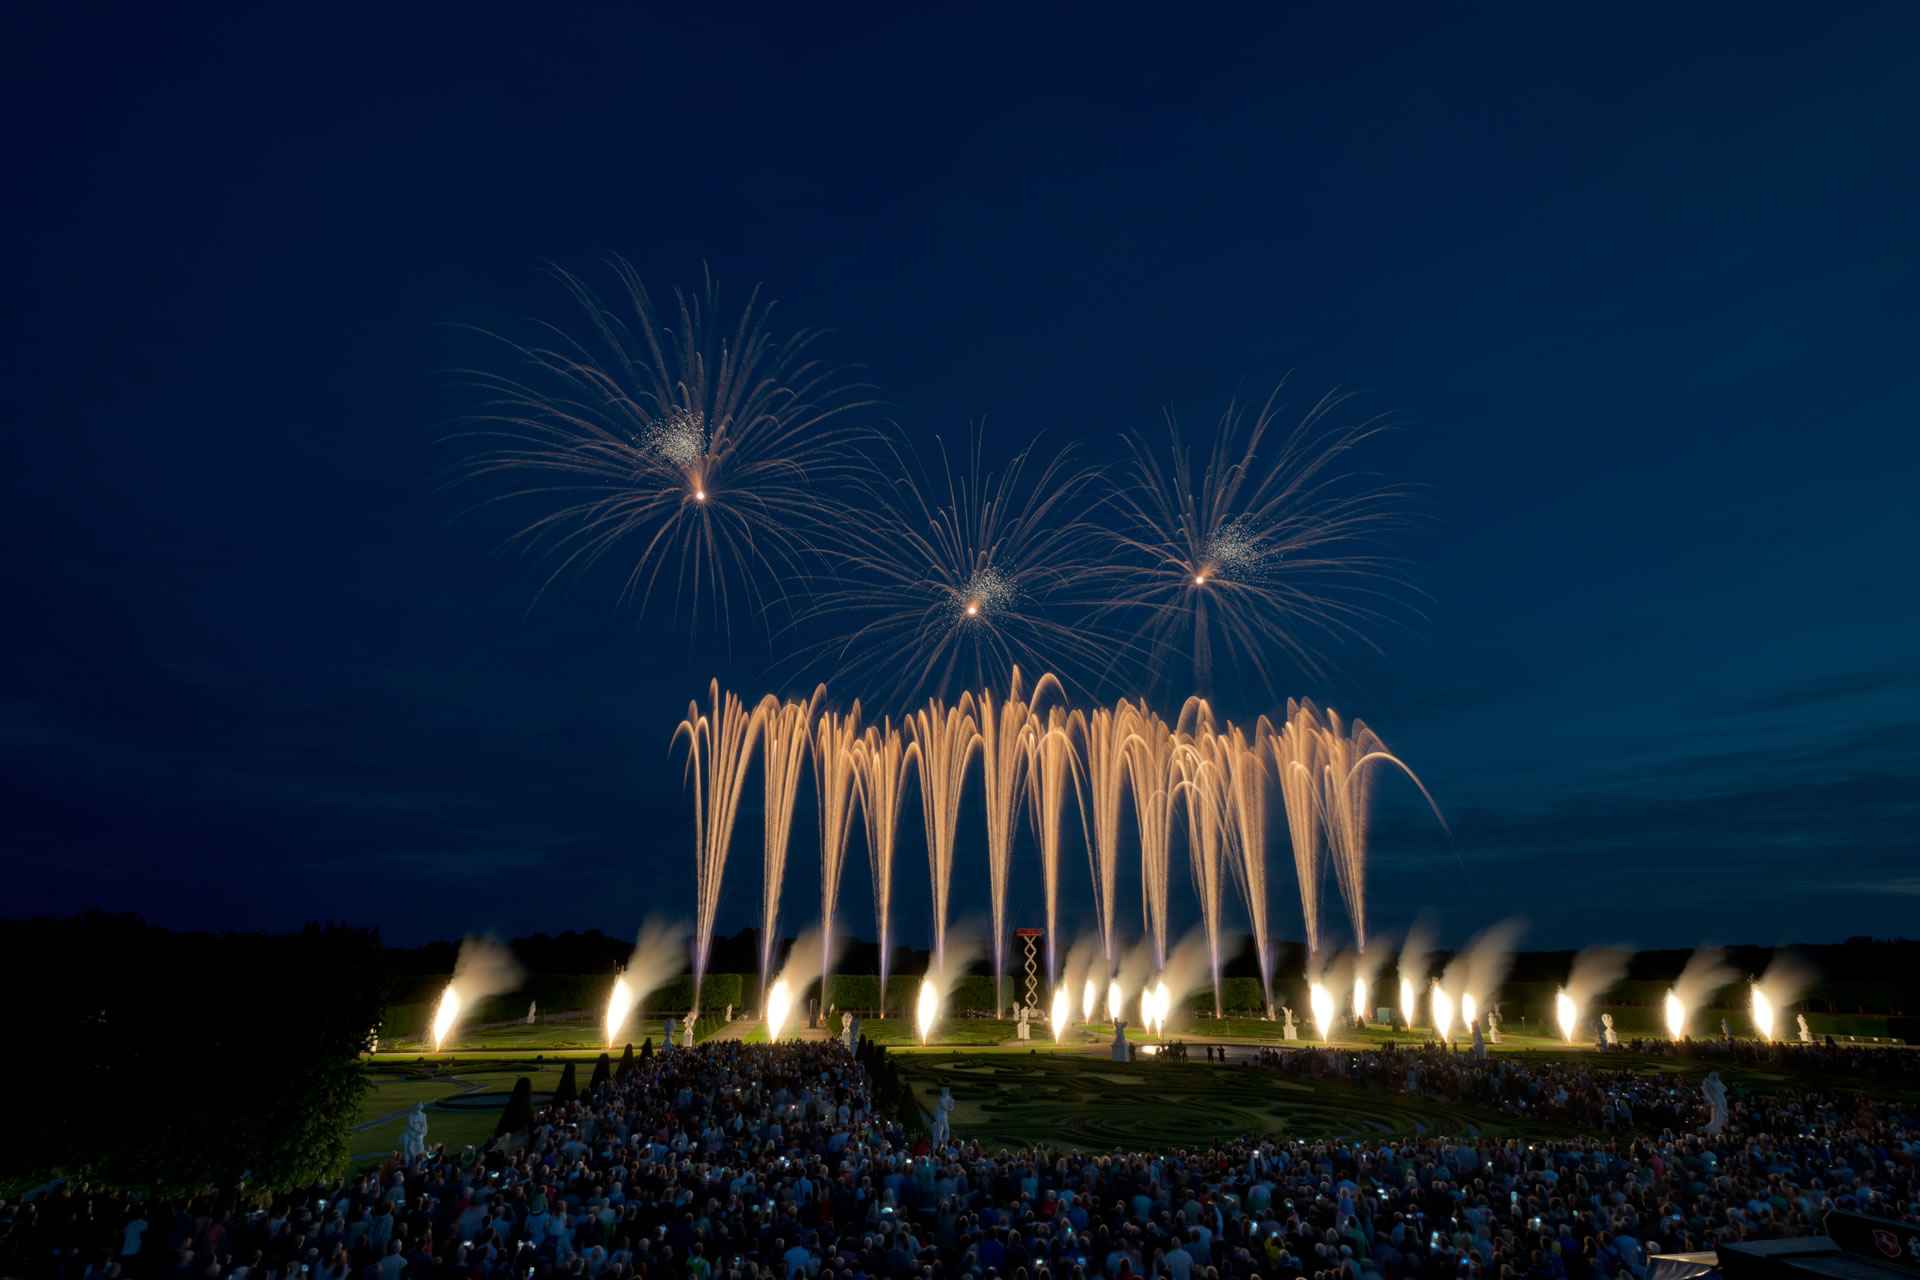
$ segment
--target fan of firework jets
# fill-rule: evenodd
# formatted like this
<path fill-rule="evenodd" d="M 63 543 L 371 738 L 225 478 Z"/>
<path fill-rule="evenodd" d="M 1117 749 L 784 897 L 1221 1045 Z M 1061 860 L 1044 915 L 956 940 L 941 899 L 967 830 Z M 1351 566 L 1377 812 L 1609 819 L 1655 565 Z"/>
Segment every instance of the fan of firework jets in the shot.
<path fill-rule="evenodd" d="M 965 692 L 953 703 L 934 698 L 907 716 L 866 723 L 858 702 L 845 714 L 824 708 L 825 686 L 803 701 L 767 697 L 752 705 L 712 682 L 706 709 L 692 702 L 672 741 L 683 748 L 695 806 L 696 895 L 692 960 L 696 993 L 705 968 L 738 808 L 757 747 L 765 802 L 761 937 L 775 939 L 801 765 L 808 761 L 819 801 L 822 885 L 818 959 L 808 959 L 810 976 L 828 973 L 841 874 L 856 824 L 863 830 L 871 873 L 884 1005 L 894 883 L 893 853 L 911 773 L 916 776 L 929 859 L 933 942 L 928 983 L 935 1003 L 965 969 L 949 942 L 949 899 L 963 793 L 975 779 L 983 795 L 996 989 L 1004 1006 L 1008 889 L 1016 832 L 1030 825 L 1039 851 L 1045 907 L 1048 983 L 1063 976 L 1056 948 L 1067 810 L 1073 808 L 1087 858 L 1098 930 L 1098 959 L 1068 966 L 1066 989 L 1106 990 L 1143 991 L 1146 974 L 1190 973 L 1179 995 L 1211 981 L 1218 1015 L 1227 883 L 1237 889 L 1251 927 L 1271 1017 L 1273 977 L 1268 915 L 1267 814 L 1274 793 L 1284 809 L 1310 956 L 1320 953 L 1322 870 L 1329 864 L 1361 954 L 1366 954 L 1367 822 L 1376 772 L 1384 765 L 1403 774 L 1434 804 L 1417 778 L 1364 724 L 1294 701 L 1278 724 L 1262 716 L 1250 731 L 1218 720 L 1206 700 L 1191 697 L 1171 724 L 1140 700 L 1084 709 L 1068 706 L 1059 680 L 1044 674 L 1029 689 L 1016 668 L 1006 688 Z M 1131 794 L 1146 947 L 1138 980 L 1122 984 L 1118 891 L 1122 874 L 1122 797 Z M 1181 826 L 1201 919 L 1191 947 L 1168 948 L 1171 849 Z M 763 990 L 769 986 L 770 949 L 761 956 Z"/>
<path fill-rule="evenodd" d="M 869 692 L 899 703 L 1007 682 L 1015 665 L 1064 673 L 1077 687 L 1139 694 L 1142 670 L 1177 677 L 1184 658 L 1205 693 L 1217 658 L 1274 689 L 1273 656 L 1315 672 L 1318 644 L 1353 639 L 1395 594 L 1397 571 L 1372 548 L 1395 522 L 1399 495 L 1347 467 L 1352 451 L 1381 428 L 1376 420 L 1336 426 L 1332 397 L 1286 428 L 1277 396 L 1226 409 L 1207 448 L 1193 449 L 1170 414 L 1166 437 L 1129 436 L 1129 461 L 1112 473 L 1074 464 L 1071 447 L 1049 453 L 1036 441 L 996 464 L 976 437 L 957 464 L 942 446 L 933 465 L 891 432 L 859 424 L 876 403 L 840 369 L 817 358 L 818 331 L 777 338 L 757 292 L 728 324 L 714 285 L 660 307 L 625 261 L 613 261 L 613 295 L 556 270 L 584 319 L 575 331 L 547 324 L 534 342 L 502 341 L 514 367 L 468 374 L 483 396 L 455 438 L 476 443 L 457 478 L 500 485 L 482 503 L 513 503 L 530 514 L 514 543 L 546 565 L 543 588 L 610 561 L 643 611 L 664 601 L 732 644 L 736 618 L 799 629 L 782 647 L 835 684 L 856 671 Z"/>

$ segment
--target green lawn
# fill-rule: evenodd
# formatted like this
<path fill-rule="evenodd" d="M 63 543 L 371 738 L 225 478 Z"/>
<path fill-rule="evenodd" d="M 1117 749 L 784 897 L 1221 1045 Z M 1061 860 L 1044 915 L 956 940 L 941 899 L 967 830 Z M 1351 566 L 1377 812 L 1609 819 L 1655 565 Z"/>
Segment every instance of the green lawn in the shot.
<path fill-rule="evenodd" d="M 482 1144 L 492 1137 L 499 1118 L 498 1110 L 458 1112 L 429 1110 L 428 1115 L 428 1141 L 433 1144 L 446 1143 L 451 1150 L 457 1151 L 465 1146 Z M 351 1153 L 355 1162 L 383 1157 L 397 1148 L 406 1121 L 402 1117 L 353 1134 Z"/>
<path fill-rule="evenodd" d="M 1304 1081 L 1247 1065 L 1222 1066 L 1205 1062 L 1163 1063 L 1147 1059 L 1121 1065 L 1090 1055 L 1039 1053 L 1022 1055 L 930 1052 L 900 1056 L 899 1067 L 924 1106 L 946 1085 L 957 1100 L 952 1127 L 962 1137 L 1013 1147 L 1039 1142 L 1082 1150 L 1176 1148 L 1250 1132 L 1301 1138 L 1431 1133 L 1548 1136 L 1557 1131 L 1502 1115 L 1425 1099 L 1411 1099 L 1343 1084 Z"/>

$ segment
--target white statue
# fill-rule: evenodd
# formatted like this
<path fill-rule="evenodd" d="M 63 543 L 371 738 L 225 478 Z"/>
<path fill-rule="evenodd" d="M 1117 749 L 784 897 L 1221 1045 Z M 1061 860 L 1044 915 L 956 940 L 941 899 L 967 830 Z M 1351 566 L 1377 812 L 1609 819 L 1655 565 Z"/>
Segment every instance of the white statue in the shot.
<path fill-rule="evenodd" d="M 1124 1063 L 1131 1061 L 1131 1047 L 1124 1034 L 1124 1030 L 1127 1024 L 1124 1019 L 1114 1018 L 1115 1037 L 1111 1047 L 1112 1061 Z"/>
<path fill-rule="evenodd" d="M 1799 1014 L 1797 1020 L 1799 1041 L 1803 1044 L 1813 1044 L 1813 1037 L 1808 1023 L 1804 1014 Z"/>
<path fill-rule="evenodd" d="M 851 1048 L 853 1043 L 851 1037 L 852 1013 L 843 1011 L 841 1022 L 841 1040 L 846 1047 Z"/>
<path fill-rule="evenodd" d="M 1721 1027 L 1723 1039 L 1729 1042 L 1733 1039 L 1730 1025 L 1728 1020 L 1724 1016 L 1721 1020 Z"/>
<path fill-rule="evenodd" d="M 1290 1007 L 1282 1006 L 1282 1012 L 1284 1016 L 1283 1041 L 1296 1041 L 1298 1037 L 1293 1012 Z"/>
<path fill-rule="evenodd" d="M 1704 1133 L 1716 1135 L 1725 1131 L 1728 1118 L 1727 1091 L 1716 1070 L 1709 1073 L 1702 1086 L 1702 1090 L 1709 1109 L 1709 1120 Z"/>
<path fill-rule="evenodd" d="M 678 1026 L 677 1019 L 668 1015 L 665 1019 L 665 1028 L 663 1042 L 663 1051 L 670 1051 L 675 1047 L 676 1035 Z"/>
<path fill-rule="evenodd" d="M 683 1024 L 682 1041 L 682 1047 L 689 1049 L 695 1047 L 695 1023 L 697 1016 L 697 1010 L 689 1013 Z"/>
<path fill-rule="evenodd" d="M 1479 1020 L 1477 1018 L 1472 1025 L 1472 1053 L 1475 1058 L 1483 1060 L 1487 1057 L 1487 1046 L 1484 1038 Z"/>
<path fill-rule="evenodd" d="M 725 1023 L 729 1024 L 733 1021 L 732 1012 L 732 1006 L 729 1002 L 725 1007 L 724 1018 Z"/>
<path fill-rule="evenodd" d="M 1497 1045 L 1502 1042 L 1499 1027 L 1499 1010 L 1497 1005 L 1487 1012 L 1486 1019 L 1488 1038 L 1491 1044 Z"/>
<path fill-rule="evenodd" d="M 1031 1034 L 1029 1020 L 1032 1012 L 1026 1005 L 1016 1004 L 1016 1016 L 1017 1020 L 1016 1029 L 1017 1039 L 1022 1042 L 1029 1042 Z"/>
<path fill-rule="evenodd" d="M 1618 1037 L 1614 1027 L 1613 1018 L 1610 1013 L 1603 1013 L 1601 1019 L 1604 1030 L 1604 1040 L 1607 1048 L 1618 1048 Z"/>
<path fill-rule="evenodd" d="M 428 1123 L 424 1111 L 424 1103 L 416 1101 L 400 1137 L 400 1150 L 404 1163 L 409 1166 L 425 1154 Z"/>
<path fill-rule="evenodd" d="M 951 1138 L 949 1116 L 955 1105 L 948 1087 L 943 1086 L 935 1107 L 931 1125 L 932 1143 L 935 1148 L 944 1147 Z"/>
<path fill-rule="evenodd" d="M 537 1001 L 530 1001 L 526 1021 L 526 1025 L 534 1025 L 536 1021 L 537 1011 Z"/>

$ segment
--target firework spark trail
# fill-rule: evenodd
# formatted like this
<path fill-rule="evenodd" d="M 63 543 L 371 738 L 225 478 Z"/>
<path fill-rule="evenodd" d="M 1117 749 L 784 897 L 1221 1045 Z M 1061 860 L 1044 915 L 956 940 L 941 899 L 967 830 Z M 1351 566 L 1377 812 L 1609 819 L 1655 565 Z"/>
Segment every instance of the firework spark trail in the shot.
<path fill-rule="evenodd" d="M 1267 778 L 1263 763 L 1264 749 L 1258 730 L 1251 744 L 1242 732 L 1230 725 L 1220 741 L 1227 768 L 1229 812 L 1234 836 L 1232 844 L 1237 854 L 1231 861 L 1235 880 L 1246 905 L 1259 961 L 1267 1018 L 1273 1018 L 1272 981 L 1272 955 L 1269 943 L 1266 864 Z"/>
<path fill-rule="evenodd" d="M 965 693 L 953 707 L 932 699 L 907 722 L 918 750 L 921 799 L 929 862 L 934 936 L 932 969 L 943 974 L 947 972 L 948 903 L 960 807 L 969 764 L 975 753 L 982 751 L 982 740 L 973 712 L 972 696 Z"/>
<path fill-rule="evenodd" d="M 674 730 L 673 745 L 685 736 L 688 746 L 686 777 L 693 781 L 695 802 L 696 912 L 692 962 L 694 984 L 692 1008 L 697 1011 L 731 836 L 760 718 L 731 693 L 722 694 L 716 678 L 710 685 L 710 712 L 703 714 L 696 702 L 690 702 L 686 719 Z"/>
<path fill-rule="evenodd" d="M 826 690 L 822 684 L 807 702 L 786 701 L 769 694 L 758 704 L 757 713 L 761 727 L 764 794 L 763 916 L 760 951 L 761 992 L 769 991 L 772 977 L 771 965 L 779 937 L 779 909 L 790 842 L 792 818 L 804 759 L 810 746 L 812 721 Z"/>
<path fill-rule="evenodd" d="M 861 518 L 839 521 L 824 541 L 832 571 L 823 579 L 807 617 L 830 618 L 845 628 L 840 638 L 808 655 L 837 664 L 836 676 L 858 670 L 870 683 L 891 678 L 893 697 L 946 696 L 952 687 L 1005 687 L 1020 664 L 1036 670 L 1045 658 L 1094 669 L 1112 657 L 1113 641 L 1100 641 L 1084 624 L 1085 608 L 1092 606 L 1090 568 L 1098 537 L 1092 503 L 1085 500 L 1095 473 L 1069 465 L 1069 451 L 1043 457 L 1032 444 L 995 472 L 988 469 L 977 437 L 960 475 L 942 447 L 937 481 L 915 455 L 894 447 L 888 468 L 877 465 L 859 481 Z M 1073 609 L 1074 626 L 1054 616 Z"/>
<path fill-rule="evenodd" d="M 1092 837 L 1088 844 L 1090 875 L 1094 891 L 1100 948 L 1107 966 L 1103 977 L 1110 978 L 1116 969 L 1118 943 L 1116 921 L 1121 804 L 1128 773 L 1128 756 L 1138 712 L 1124 701 L 1111 710 L 1101 706 L 1074 721 L 1079 733 L 1090 801 L 1088 814 Z"/>
<path fill-rule="evenodd" d="M 1171 730 L 1142 703 L 1135 710 L 1135 732 L 1131 733 L 1124 748 L 1140 843 L 1144 927 L 1150 939 L 1155 971 L 1165 967 L 1167 952 L 1169 871 L 1174 788 L 1176 784 L 1175 744 Z"/>
<path fill-rule="evenodd" d="M 879 949 L 880 1009 L 885 1010 L 890 948 L 890 911 L 894 854 L 905 793 L 905 774 L 919 758 L 918 744 L 909 744 L 888 718 L 881 727 L 869 727 L 855 749 L 855 765 L 865 821 Z"/>
<path fill-rule="evenodd" d="M 1048 987 L 1055 982 L 1059 876 L 1059 857 L 1065 802 L 1070 786 L 1085 834 L 1086 808 L 1081 765 L 1074 738 L 1084 735 L 1084 717 L 1056 706 L 1049 709 L 1043 729 L 1037 713 L 1033 716 L 1035 727 L 1028 766 L 1030 814 L 1040 847 L 1046 908 L 1046 958 Z"/>
<path fill-rule="evenodd" d="M 1119 517 L 1110 530 L 1115 552 L 1098 576 L 1110 584 L 1104 615 L 1129 616 L 1155 660 L 1149 670 L 1171 670 L 1170 654 L 1186 649 L 1198 689 L 1209 688 L 1216 646 L 1272 689 L 1271 653 L 1282 653 L 1307 672 L 1320 675 L 1313 639 L 1364 639 L 1359 628 L 1382 616 L 1374 602 L 1389 598 L 1399 578 L 1393 563 L 1371 553 L 1370 544 L 1399 521 L 1395 513 L 1403 494 L 1372 486 L 1358 473 L 1342 469 L 1350 452 L 1384 427 L 1378 418 L 1340 428 L 1327 421 L 1344 397 L 1323 398 L 1282 440 L 1274 427 L 1280 412 L 1278 387 L 1259 408 L 1231 403 L 1219 421 L 1204 468 L 1198 474 L 1176 418 L 1168 413 L 1169 451 L 1165 454 L 1142 434 L 1129 437 L 1133 461 L 1128 480 L 1112 493 Z"/>
<path fill-rule="evenodd" d="M 1262 717 L 1263 732 L 1259 735 L 1272 755 L 1284 808 L 1299 889 L 1308 957 L 1320 951 L 1319 931 L 1321 828 L 1318 800 L 1321 746 L 1319 724 L 1311 704 L 1289 700 L 1286 720 L 1276 729 Z"/>
<path fill-rule="evenodd" d="M 991 689 L 982 691 L 978 703 L 986 825 L 997 1018 L 1004 1008 L 1006 893 L 1010 873 L 1016 820 L 1026 779 L 1026 768 L 1037 736 L 1032 707 L 1050 690 L 1060 694 L 1059 682 L 1049 673 L 1037 680 L 1031 702 L 1022 699 L 1022 679 L 1017 665 L 1013 670 L 1007 698 L 997 702 Z"/>
<path fill-rule="evenodd" d="M 816 723 L 812 755 L 818 802 L 821 861 L 821 1009 L 824 1014 L 828 1004 L 827 982 L 832 964 L 833 927 L 856 799 L 858 773 L 855 746 L 860 739 L 860 708 L 857 700 L 846 716 L 823 710 Z"/>
<path fill-rule="evenodd" d="M 1225 846 L 1230 836 L 1228 813 L 1228 778 L 1209 704 L 1194 696 L 1184 704 L 1174 736 L 1180 746 L 1175 758 L 1188 822 L 1189 866 L 1196 897 L 1200 905 L 1213 990 L 1216 1018 L 1223 1016 L 1220 984 L 1221 976 L 1220 934 L 1224 901 Z"/>
<path fill-rule="evenodd" d="M 842 447 L 858 434 L 841 425 L 846 414 L 866 406 L 838 371 L 812 358 L 818 330 L 778 340 L 767 329 L 771 308 L 754 291 L 731 330 L 721 321 L 718 289 L 709 281 L 703 295 L 675 294 L 674 306 L 663 317 L 629 263 L 616 259 L 611 265 L 625 298 L 611 307 L 583 280 L 557 269 L 554 273 L 586 316 L 582 337 L 547 324 L 541 345 L 500 340 L 528 372 L 518 377 L 479 372 L 471 376 L 484 397 L 465 434 L 488 443 L 460 472 L 464 480 L 507 476 L 521 486 L 491 499 L 536 501 L 545 509 L 515 540 L 555 562 L 542 588 L 586 570 L 621 547 L 633 549 L 622 595 L 639 597 L 643 613 L 659 583 L 670 579 L 697 628 L 703 609 L 716 609 L 725 635 L 736 607 L 763 618 L 813 557 L 812 535 L 836 523 L 837 506 L 818 484 L 847 474 L 854 454 Z"/>
<path fill-rule="evenodd" d="M 1400 769 L 1418 788 L 1445 832 L 1447 823 L 1423 783 L 1403 761 L 1386 750 L 1380 739 L 1359 719 L 1344 725 L 1336 713 L 1327 711 L 1320 733 L 1319 809 L 1338 886 L 1355 932 L 1358 950 L 1364 951 L 1366 938 L 1365 880 L 1373 766 L 1388 763 Z M 1309 702 L 1302 705 L 1310 713 L 1314 710 Z"/>

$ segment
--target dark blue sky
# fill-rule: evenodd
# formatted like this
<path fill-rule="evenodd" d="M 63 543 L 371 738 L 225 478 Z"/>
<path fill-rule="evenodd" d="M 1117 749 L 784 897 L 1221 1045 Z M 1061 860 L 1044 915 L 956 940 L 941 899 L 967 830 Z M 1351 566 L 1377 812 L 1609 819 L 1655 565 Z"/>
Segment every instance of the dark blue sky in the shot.
<path fill-rule="evenodd" d="M 792 322 L 826 325 L 920 438 L 984 423 L 990 448 L 1046 433 L 1104 459 L 1170 402 L 1195 422 L 1291 371 L 1301 396 L 1342 385 L 1405 424 L 1371 460 L 1420 492 L 1424 522 L 1397 545 L 1430 598 L 1416 618 L 1297 690 L 1366 719 L 1423 774 L 1452 821 L 1459 857 L 1386 785 L 1369 908 L 1376 931 L 1433 908 L 1450 938 L 1524 910 L 1536 944 L 1762 942 L 1908 932 L 1920 895 L 1920 601 L 1913 564 L 1920 358 L 1920 8 L 1887 5 L 1619 5 L 1578 13 L 1388 5 L 1236 9 L 819 13 L 472 6 L 365 19 L 269 6 L 187 18 L 54 7 L 10 31 L 0 83 L 10 130 L 7 450 L 0 486 L 9 621 L 0 631 L 5 914 L 125 908 L 174 925 L 280 927 L 318 916 L 376 922 L 397 942 L 474 930 L 633 929 L 646 911 L 690 909 L 690 826 L 667 736 L 714 669 L 671 625 L 614 608 L 609 582 L 528 608 L 536 579 L 495 552 L 505 530 L 437 492 L 440 423 L 466 403 L 439 371 L 487 358 L 457 323 L 524 332 L 525 317 L 567 315 L 543 262 L 588 271 L 617 251 L 660 287 L 697 281 L 704 262 L 738 296 L 761 280 Z M 757 894 L 758 825 L 744 819 L 721 924 L 747 923 Z M 922 935 L 925 865 L 910 841 L 898 878 L 903 941 Z M 789 919 L 812 915 L 817 871 L 808 839 L 795 847 Z M 1284 857 L 1275 866 L 1274 919 L 1299 929 Z M 863 855 L 855 850 L 843 909 L 868 920 Z M 971 910 L 987 896 L 976 845 L 956 895 Z"/>

